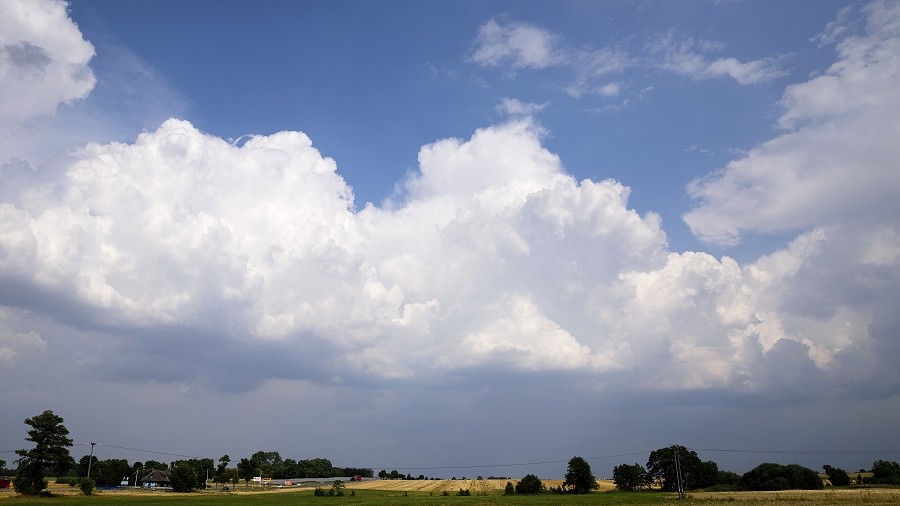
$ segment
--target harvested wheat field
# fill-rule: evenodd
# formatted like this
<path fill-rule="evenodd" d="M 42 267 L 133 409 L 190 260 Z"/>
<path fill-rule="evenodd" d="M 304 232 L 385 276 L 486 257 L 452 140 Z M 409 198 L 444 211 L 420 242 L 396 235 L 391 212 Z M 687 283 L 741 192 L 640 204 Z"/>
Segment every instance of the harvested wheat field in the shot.
<path fill-rule="evenodd" d="M 900 505 L 900 489 L 892 488 L 874 488 L 872 489 L 852 489 L 798 490 L 763 492 L 688 492 L 687 496 L 690 500 L 698 502 L 722 502 L 750 504 L 766 504 L 775 503 L 787 505 L 796 504 L 804 504 L 818 506 L 842 506 L 858 504 L 864 504 L 869 506 L 886 505 Z"/>
<path fill-rule="evenodd" d="M 449 492 L 454 493 L 462 489 L 468 489 L 470 493 L 475 494 L 486 492 L 503 491 L 508 481 L 514 485 L 519 481 L 514 479 L 509 480 L 501 479 L 488 479 L 486 480 L 371 480 L 347 483 L 347 489 L 354 489 L 415 492 L 432 492 L 436 493 Z M 597 480 L 601 491 L 613 490 L 614 486 L 612 480 Z M 562 486 L 563 480 L 541 480 L 547 488 Z"/>

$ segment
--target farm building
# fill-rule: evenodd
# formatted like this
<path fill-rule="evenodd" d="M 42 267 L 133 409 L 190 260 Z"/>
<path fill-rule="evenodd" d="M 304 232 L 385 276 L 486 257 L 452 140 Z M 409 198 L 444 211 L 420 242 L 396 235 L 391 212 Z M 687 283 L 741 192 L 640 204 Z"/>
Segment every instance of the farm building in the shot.
<path fill-rule="evenodd" d="M 168 471 L 155 469 L 140 479 L 142 486 L 147 487 L 168 487 L 172 484 L 168 474 Z"/>

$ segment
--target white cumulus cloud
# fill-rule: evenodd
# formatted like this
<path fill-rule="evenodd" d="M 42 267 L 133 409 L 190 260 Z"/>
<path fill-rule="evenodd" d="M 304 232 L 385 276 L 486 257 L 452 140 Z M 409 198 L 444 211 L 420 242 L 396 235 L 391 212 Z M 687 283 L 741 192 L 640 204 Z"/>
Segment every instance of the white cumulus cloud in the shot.
<path fill-rule="evenodd" d="M 895 84 L 900 76 L 900 64 L 896 57 L 900 47 L 900 8 L 896 3 L 878 2 L 866 8 L 868 23 L 865 33 L 844 38 L 837 46 L 839 59 L 825 74 L 787 88 L 783 98 L 785 110 L 778 123 L 787 130 L 783 134 L 753 149 L 745 158 L 734 161 L 722 171 L 692 183 L 687 189 L 700 204 L 683 217 L 696 235 L 711 241 L 736 244 L 743 233 L 801 230 L 818 224 L 849 223 L 871 220 L 897 222 L 896 196 L 900 191 L 900 147 L 895 140 L 900 137 L 900 92 Z"/>
<path fill-rule="evenodd" d="M 52 114 L 59 105 L 83 98 L 93 89 L 96 81 L 88 64 L 94 55 L 94 47 L 82 38 L 81 34 L 66 12 L 67 3 L 60 1 L 43 1 L 11 0 L 0 3 L 0 123 L 6 129 L 36 116 Z"/>

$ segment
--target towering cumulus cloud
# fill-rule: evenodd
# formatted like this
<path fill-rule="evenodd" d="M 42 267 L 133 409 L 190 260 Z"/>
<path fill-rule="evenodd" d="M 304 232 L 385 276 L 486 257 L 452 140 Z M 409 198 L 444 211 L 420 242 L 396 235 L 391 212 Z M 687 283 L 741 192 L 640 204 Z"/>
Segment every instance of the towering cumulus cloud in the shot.
<path fill-rule="evenodd" d="M 281 132 L 234 145 L 174 118 L 126 143 L 90 143 L 34 171 L 7 165 L 0 176 L 0 365 L 11 368 L 20 352 L 39 353 L 49 340 L 64 342 L 68 333 L 37 331 L 49 319 L 59 328 L 90 334 L 105 345 L 76 365 L 108 379 L 189 382 L 241 375 L 244 389 L 277 378 L 352 384 L 392 381 L 440 381 L 477 372 L 516 378 L 529 373 L 577 376 L 599 390 L 718 392 L 786 401 L 847 393 L 877 377 L 879 389 L 866 388 L 866 396 L 894 395 L 900 386 L 895 365 L 886 358 L 898 356 L 896 300 L 900 300 L 900 232 L 896 201 L 898 186 L 898 7 L 885 1 L 868 7 L 866 32 L 837 40 L 838 60 L 827 73 L 786 89 L 781 134 L 688 189 L 699 204 L 684 217 L 696 234 L 710 241 L 735 244 L 747 233 L 790 232 L 798 235 L 780 249 L 747 264 L 701 252 L 671 252 L 659 216 L 628 209 L 629 188 L 616 181 L 576 181 L 543 145 L 543 128 L 528 118 L 479 129 L 469 139 L 442 139 L 420 148 L 417 169 L 401 183 L 391 204 L 356 209 L 352 189 L 304 133 Z M 86 64 L 93 51 L 67 19 L 63 4 L 4 2 L 3 57 L 4 87 L 46 86 L 16 104 L 4 90 L 4 121 L 19 122 L 85 95 L 94 83 Z M 473 58 L 488 65 L 512 59 L 517 67 L 543 67 L 555 61 L 557 39 L 522 26 L 486 26 L 480 37 L 483 48 Z M 30 36 L 25 21 L 39 16 L 60 25 L 51 38 Z"/>
<path fill-rule="evenodd" d="M 155 326 L 192 326 L 216 330 L 226 338 L 327 344 L 338 364 L 353 362 L 377 375 L 415 375 L 413 366 L 467 364 L 499 361 L 523 368 L 579 368 L 608 363 L 605 338 L 589 332 L 596 304 L 606 304 L 622 270 L 649 268 L 660 261 L 665 240 L 655 215 L 642 218 L 626 208 L 628 190 L 615 182 L 576 182 L 563 172 L 558 159 L 540 146 L 539 131 L 528 120 L 482 130 L 467 141 L 447 139 L 421 149 L 421 172 L 405 183 L 407 199 L 395 209 L 366 208 L 354 213 L 351 192 L 328 159 L 321 157 L 304 134 L 286 132 L 252 139 L 239 148 L 198 131 L 188 123 L 171 119 L 154 132 L 142 134 L 134 144 L 90 145 L 74 154 L 54 181 L 25 176 L 4 187 L 0 240 L 3 278 L 77 308 L 88 324 L 122 329 Z M 420 363 L 397 360 L 411 346 L 420 351 Z"/>

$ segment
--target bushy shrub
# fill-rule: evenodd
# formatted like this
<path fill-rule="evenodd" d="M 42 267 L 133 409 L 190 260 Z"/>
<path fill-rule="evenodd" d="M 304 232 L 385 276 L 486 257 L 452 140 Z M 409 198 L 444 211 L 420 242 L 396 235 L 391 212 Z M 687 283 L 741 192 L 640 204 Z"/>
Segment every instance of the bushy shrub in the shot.
<path fill-rule="evenodd" d="M 613 480 L 617 489 L 621 491 L 633 491 L 641 489 L 648 485 L 649 481 L 649 477 L 645 469 L 637 463 L 633 465 L 623 464 L 614 467 L 613 472 Z"/>
<path fill-rule="evenodd" d="M 772 463 L 764 463 L 747 472 L 742 476 L 741 485 L 748 490 L 772 491 L 794 489 L 814 490 L 823 488 L 823 482 L 815 471 L 797 464 L 783 465 Z"/>
<path fill-rule="evenodd" d="M 469 489 L 459 489 L 458 493 L 456 494 L 459 496 L 469 496 L 470 494 L 470 493 Z"/>
<path fill-rule="evenodd" d="M 19 467 L 13 481 L 13 488 L 18 494 L 25 495 L 39 495 L 48 486 L 48 482 L 43 476 L 42 470 L 35 466 L 29 463 Z"/>
<path fill-rule="evenodd" d="M 513 482 L 507 481 L 504 491 L 504 495 L 511 495 L 515 493 L 515 489 L 512 483 Z"/>
<path fill-rule="evenodd" d="M 524 477 L 516 484 L 515 489 L 516 493 L 523 494 L 536 494 L 542 492 L 545 488 L 543 482 L 535 475 L 529 474 Z"/>
<path fill-rule="evenodd" d="M 96 484 L 95 480 L 88 478 L 83 478 L 79 480 L 79 487 L 83 494 L 89 496 L 93 494 Z"/>

